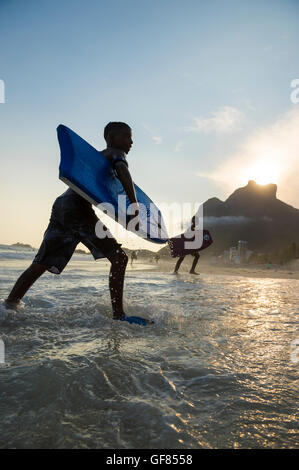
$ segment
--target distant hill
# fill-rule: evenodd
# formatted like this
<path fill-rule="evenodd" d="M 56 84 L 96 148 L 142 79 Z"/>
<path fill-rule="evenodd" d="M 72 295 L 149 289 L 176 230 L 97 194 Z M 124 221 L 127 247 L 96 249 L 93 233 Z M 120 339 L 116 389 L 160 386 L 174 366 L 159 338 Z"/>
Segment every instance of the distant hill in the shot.
<path fill-rule="evenodd" d="M 284 248 L 294 242 L 299 243 L 299 210 L 276 198 L 277 188 L 276 184 L 259 185 L 251 179 L 246 186 L 236 189 L 224 202 L 215 197 L 208 200 L 203 204 L 204 228 L 210 230 L 214 243 L 205 251 L 203 255 L 219 254 L 232 246 L 236 246 L 239 240 L 246 240 L 248 244 L 248 249 L 260 252 L 270 252 Z M 140 257 L 153 257 L 156 253 L 149 250 L 137 250 Z M 158 252 L 160 256 L 170 256 L 168 245 L 164 245 Z M 20 247 L 35 249 L 28 245 L 17 242 L 10 247 Z M 129 256 L 133 250 L 124 248 Z M 85 253 L 84 250 L 76 250 L 77 253 Z"/>
<path fill-rule="evenodd" d="M 32 246 L 28 244 L 25 244 L 18 242 L 10 245 L 9 246 L 19 247 L 26 248 L 33 248 Z"/>
<path fill-rule="evenodd" d="M 83 255 L 88 254 L 89 254 L 89 253 L 81 249 L 77 249 L 76 248 L 75 253 L 80 254 L 85 254 Z"/>
<path fill-rule="evenodd" d="M 8 245 L 8 246 L 16 248 L 25 248 L 34 250 L 36 249 L 29 244 L 25 244 L 18 242 L 10 245 Z"/>
<path fill-rule="evenodd" d="M 248 240 L 248 249 L 263 251 L 267 252 L 281 248 L 294 241 L 299 242 L 299 210 L 277 199 L 276 195 L 277 191 L 277 187 L 275 184 L 259 185 L 250 179 L 247 185 L 234 191 L 224 202 L 217 198 L 212 198 L 203 203 L 204 228 L 210 229 L 214 242 L 209 251 L 220 252 L 228 248 L 237 244 L 238 240 Z"/>

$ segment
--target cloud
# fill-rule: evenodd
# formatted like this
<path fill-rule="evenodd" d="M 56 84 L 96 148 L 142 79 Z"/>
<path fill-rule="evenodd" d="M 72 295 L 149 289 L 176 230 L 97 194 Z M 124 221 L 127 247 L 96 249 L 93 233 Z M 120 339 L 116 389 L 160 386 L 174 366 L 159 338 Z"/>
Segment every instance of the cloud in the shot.
<path fill-rule="evenodd" d="M 162 137 L 160 136 L 155 135 L 155 134 L 154 130 L 150 128 L 147 124 L 143 123 L 142 122 L 142 127 L 148 131 L 151 135 L 152 139 L 158 144 L 160 144 L 162 141 Z"/>
<path fill-rule="evenodd" d="M 287 112 L 278 117 L 272 124 L 256 130 L 249 135 L 243 142 L 235 153 L 227 157 L 219 167 L 210 173 L 196 173 L 200 176 L 212 179 L 222 184 L 229 190 L 235 189 L 240 186 L 246 184 L 248 180 L 252 179 L 261 184 L 272 183 L 278 184 L 279 198 L 298 207 L 299 203 L 298 173 L 299 171 L 299 104 Z"/>
<path fill-rule="evenodd" d="M 179 152 L 181 149 L 183 145 L 183 142 L 182 141 L 178 141 L 175 146 L 174 151 L 175 152 Z"/>
<path fill-rule="evenodd" d="M 241 130 L 244 119 L 243 113 L 237 109 L 229 106 L 224 106 L 213 112 L 207 117 L 199 116 L 201 117 L 194 117 L 195 126 L 187 127 L 186 131 L 192 132 L 205 133 L 215 132 L 216 133 L 223 134 L 232 133 Z"/>
<path fill-rule="evenodd" d="M 158 144 L 160 144 L 162 141 L 162 137 L 158 136 L 152 136 L 153 140 Z"/>
<path fill-rule="evenodd" d="M 215 217 L 212 216 L 208 217 L 204 217 L 204 224 L 206 225 L 213 226 L 226 225 L 245 224 L 249 223 L 251 219 L 243 216 L 229 216 Z"/>

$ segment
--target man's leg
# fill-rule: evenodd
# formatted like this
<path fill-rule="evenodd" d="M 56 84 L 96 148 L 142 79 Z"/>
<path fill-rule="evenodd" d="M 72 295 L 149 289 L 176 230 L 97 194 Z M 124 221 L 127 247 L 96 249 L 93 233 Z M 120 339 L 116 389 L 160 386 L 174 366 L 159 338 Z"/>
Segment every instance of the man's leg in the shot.
<path fill-rule="evenodd" d="M 124 280 L 125 272 L 128 260 L 128 257 L 124 251 L 119 247 L 112 255 L 107 257 L 111 263 L 109 278 L 109 286 L 112 305 L 113 313 L 113 318 L 117 319 L 124 315 L 123 304 L 123 292 Z"/>
<path fill-rule="evenodd" d="M 186 256 L 181 256 L 178 260 L 175 267 L 174 272 L 175 273 L 177 273 L 179 269 L 179 268 L 185 257 Z"/>
<path fill-rule="evenodd" d="M 22 297 L 24 296 L 27 291 L 40 276 L 46 271 L 46 267 L 42 264 L 38 263 L 32 263 L 27 270 L 23 272 L 23 274 L 19 277 L 9 295 L 5 301 L 5 305 L 8 307 L 17 305 Z"/>
<path fill-rule="evenodd" d="M 194 258 L 193 262 L 190 272 L 190 274 L 199 274 L 195 272 L 195 268 L 198 262 L 200 255 L 197 253 L 195 253 L 193 254 Z"/>

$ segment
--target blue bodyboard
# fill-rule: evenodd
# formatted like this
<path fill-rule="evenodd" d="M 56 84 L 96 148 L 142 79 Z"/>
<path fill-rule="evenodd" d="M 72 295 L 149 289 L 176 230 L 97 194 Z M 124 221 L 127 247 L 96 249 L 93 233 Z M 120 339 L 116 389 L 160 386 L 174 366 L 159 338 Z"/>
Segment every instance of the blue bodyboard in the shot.
<path fill-rule="evenodd" d="M 117 177 L 111 162 L 102 153 L 98 151 L 73 131 L 64 125 L 59 125 L 57 128 L 58 139 L 61 152 L 61 159 L 59 169 L 59 178 L 80 195 L 91 203 L 96 206 L 100 204 L 107 203 L 107 214 L 127 228 L 128 217 L 127 214 L 127 209 L 130 203 L 121 183 Z M 167 242 L 168 238 L 167 231 L 160 211 L 150 198 L 134 183 L 136 195 L 140 208 L 140 228 L 137 234 L 143 238 L 153 242 L 162 244 Z M 119 204 L 119 195 L 124 203 Z"/>

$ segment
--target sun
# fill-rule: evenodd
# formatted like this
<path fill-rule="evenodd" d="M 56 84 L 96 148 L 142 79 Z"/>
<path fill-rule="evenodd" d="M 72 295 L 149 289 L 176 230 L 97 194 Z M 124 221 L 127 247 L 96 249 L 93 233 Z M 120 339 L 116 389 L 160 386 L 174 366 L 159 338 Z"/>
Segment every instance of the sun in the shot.
<path fill-rule="evenodd" d="M 248 180 L 254 180 L 258 184 L 263 185 L 271 183 L 278 184 L 279 174 L 279 169 L 277 165 L 273 162 L 267 161 L 268 162 L 262 161 L 257 161 L 253 166 L 248 168 L 246 172 Z"/>

